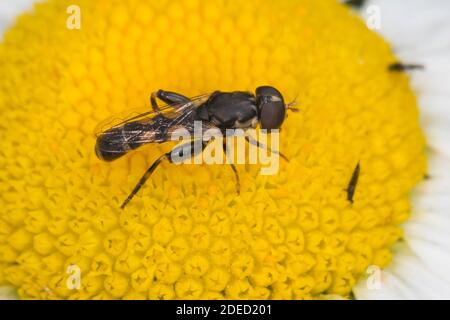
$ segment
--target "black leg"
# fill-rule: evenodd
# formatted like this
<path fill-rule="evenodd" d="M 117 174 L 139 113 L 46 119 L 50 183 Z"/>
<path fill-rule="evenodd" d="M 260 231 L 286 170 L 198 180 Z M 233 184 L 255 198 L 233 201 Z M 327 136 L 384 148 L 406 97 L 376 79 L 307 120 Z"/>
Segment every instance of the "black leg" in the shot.
<path fill-rule="evenodd" d="M 167 160 L 172 163 L 176 161 L 183 161 L 196 155 L 202 152 L 206 147 L 208 143 L 203 141 L 197 140 L 193 140 L 193 141 L 177 146 L 167 153 L 159 157 L 149 168 L 144 174 L 139 181 L 133 190 L 126 199 L 120 207 L 122 210 L 130 202 L 139 191 L 159 165 L 163 160 Z M 202 144 L 200 148 L 195 148 L 195 143 L 200 143 Z M 174 159 L 175 154 L 178 158 Z"/>
<path fill-rule="evenodd" d="M 281 157 L 288 162 L 289 162 L 289 159 L 285 155 L 278 151 L 274 151 L 270 148 L 265 145 L 254 139 L 249 137 L 250 136 L 246 136 L 245 138 L 248 143 L 256 146 L 259 148 L 264 148 L 268 150 L 270 152 L 272 152 L 279 155 Z"/>
<path fill-rule="evenodd" d="M 175 109 L 177 104 L 182 105 L 180 104 L 188 102 L 190 101 L 190 99 L 180 94 L 173 92 L 162 90 L 161 89 L 156 92 L 153 92 L 151 95 L 150 100 L 152 107 L 153 110 L 158 113 L 161 113 L 161 110 L 157 103 L 157 99 L 161 100 L 162 101 L 168 105 L 174 105 Z"/>
<path fill-rule="evenodd" d="M 143 175 L 138 183 L 130 194 L 120 207 L 122 209 L 126 208 L 125 207 L 133 198 L 146 182 L 150 177 L 155 170 L 163 160 L 168 159 L 166 154 L 164 154 L 155 161 Z"/>
<path fill-rule="evenodd" d="M 189 98 L 185 96 L 178 93 L 162 90 L 158 90 L 157 94 L 156 92 L 156 97 L 167 104 L 173 104 L 189 102 L 190 100 Z"/>
<path fill-rule="evenodd" d="M 234 164 L 230 164 L 231 167 L 235 175 L 236 183 L 236 191 L 239 196 L 240 194 L 240 182 L 239 175 L 237 169 Z"/>
<path fill-rule="evenodd" d="M 239 196 L 240 193 L 240 182 L 239 175 L 237 169 L 233 163 L 230 164 L 230 165 L 235 175 L 236 183 L 236 191 Z M 228 148 L 225 142 L 223 145 L 224 153 L 225 151 L 225 156 L 229 155 L 228 154 Z"/>

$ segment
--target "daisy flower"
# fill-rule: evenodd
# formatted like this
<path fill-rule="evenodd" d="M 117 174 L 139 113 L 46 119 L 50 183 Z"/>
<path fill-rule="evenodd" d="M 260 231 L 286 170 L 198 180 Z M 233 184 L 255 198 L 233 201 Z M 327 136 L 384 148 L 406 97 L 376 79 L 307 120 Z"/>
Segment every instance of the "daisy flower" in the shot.
<path fill-rule="evenodd" d="M 447 87 L 445 20 L 450 6 L 439 0 L 436 6 L 424 1 L 372 1 L 360 9 L 364 19 L 336 0 L 279 0 L 212 1 L 188 0 L 129 1 L 48 0 L 1 3 L 0 96 L 0 278 L 2 297 L 32 299 L 206 299 L 450 298 L 447 269 L 450 239 L 446 233 L 448 200 L 448 157 L 445 100 Z M 301 112 L 289 115 L 281 134 L 280 148 L 291 160 L 280 164 L 280 172 L 273 176 L 261 176 L 257 165 L 237 165 L 241 180 L 241 194 L 236 196 L 233 173 L 219 165 L 162 165 L 124 211 L 119 209 L 120 204 L 149 165 L 169 147 L 148 145 L 110 164 L 99 161 L 94 153 L 96 126 L 106 118 L 134 108 L 149 108 L 148 94 L 161 88 L 192 96 L 213 91 L 253 90 L 265 84 L 280 88 L 288 102 L 296 99 Z M 400 62 L 423 63 L 427 69 L 410 74 L 389 70 L 389 65 Z M 381 35 L 367 28 L 366 22 L 378 14 Z"/>

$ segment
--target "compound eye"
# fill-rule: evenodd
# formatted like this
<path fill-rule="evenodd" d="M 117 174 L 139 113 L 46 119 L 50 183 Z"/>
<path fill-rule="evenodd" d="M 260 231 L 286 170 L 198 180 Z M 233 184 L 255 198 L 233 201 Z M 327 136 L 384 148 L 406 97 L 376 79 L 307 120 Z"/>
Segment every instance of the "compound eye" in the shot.
<path fill-rule="evenodd" d="M 267 86 L 263 86 L 256 89 L 256 98 L 260 120 L 261 128 L 270 130 L 271 129 L 279 129 L 284 121 L 286 112 L 286 108 L 283 97 L 279 91 L 273 87 Z"/>

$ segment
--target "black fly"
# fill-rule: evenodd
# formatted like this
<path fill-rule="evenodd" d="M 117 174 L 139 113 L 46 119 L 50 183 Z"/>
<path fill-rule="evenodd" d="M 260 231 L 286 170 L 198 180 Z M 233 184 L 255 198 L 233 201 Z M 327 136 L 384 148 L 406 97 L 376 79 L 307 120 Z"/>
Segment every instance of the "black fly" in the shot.
<path fill-rule="evenodd" d="M 354 170 L 351 178 L 349 182 L 348 186 L 346 190 L 347 194 L 347 200 L 351 203 L 353 204 L 353 199 L 356 188 L 358 182 L 360 171 L 360 164 L 358 161 L 358 163 Z"/>
<path fill-rule="evenodd" d="M 424 65 L 416 64 L 404 64 L 399 62 L 395 62 L 397 63 L 390 64 L 388 68 L 389 71 L 394 72 L 402 72 L 416 70 L 422 70 L 425 68 Z"/>
<path fill-rule="evenodd" d="M 297 111 L 289 104 L 285 104 L 283 96 L 276 88 L 269 86 L 263 86 L 257 88 L 255 93 L 237 91 L 233 92 L 216 92 L 192 98 L 173 92 L 159 90 L 151 95 L 152 110 L 131 118 L 98 134 L 95 149 L 98 158 L 105 161 L 113 161 L 136 149 L 145 144 L 152 143 L 162 143 L 170 141 L 171 133 L 178 128 L 183 128 L 193 135 L 194 131 L 194 122 L 199 121 L 205 130 L 213 128 L 218 129 L 224 136 L 227 129 L 246 129 L 255 128 L 259 124 L 262 129 L 279 129 L 285 119 L 287 110 Z M 171 152 L 164 154 L 157 159 L 144 174 L 136 186 L 121 206 L 122 209 L 127 205 L 148 179 L 161 162 L 165 160 L 174 163 L 173 154 L 177 155 L 179 159 L 188 159 L 196 155 L 206 147 L 207 142 L 195 138 L 190 142 L 177 146 Z M 239 193 L 239 177 L 234 164 L 230 164 L 236 177 L 237 192 Z M 266 147 L 254 140 L 246 140 L 260 147 Z M 157 98 L 168 105 L 160 107 L 157 103 Z M 195 148 L 196 144 L 200 144 L 200 148 Z"/>

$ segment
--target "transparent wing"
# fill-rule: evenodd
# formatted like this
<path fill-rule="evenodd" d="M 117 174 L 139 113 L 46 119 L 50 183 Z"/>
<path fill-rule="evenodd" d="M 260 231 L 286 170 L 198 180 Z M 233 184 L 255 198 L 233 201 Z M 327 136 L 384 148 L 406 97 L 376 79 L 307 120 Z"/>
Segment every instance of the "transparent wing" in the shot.
<path fill-rule="evenodd" d="M 167 118 L 171 119 L 175 119 L 184 113 L 196 108 L 207 100 L 211 96 L 211 92 L 193 97 L 191 97 L 189 102 L 183 103 L 177 103 L 160 106 L 158 111 L 151 109 L 150 111 L 148 107 L 129 111 L 118 115 L 115 115 L 99 123 L 95 129 L 95 135 L 98 136 L 113 128 L 119 127 L 131 122 L 150 123 L 159 115 L 162 115 Z"/>
<path fill-rule="evenodd" d="M 179 128 L 186 129 L 189 133 L 193 133 L 194 125 L 194 111 L 208 99 L 211 95 L 210 93 L 191 98 L 188 102 L 172 104 L 160 107 L 159 110 L 150 110 L 146 112 L 131 115 L 124 120 L 117 117 L 101 124 L 96 131 L 97 140 L 102 142 L 102 148 L 108 148 L 107 152 L 112 152 L 114 148 L 121 150 L 125 148 L 132 150 L 146 143 L 159 143 L 168 141 L 172 132 Z M 204 126 L 209 127 L 206 123 Z"/>

